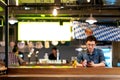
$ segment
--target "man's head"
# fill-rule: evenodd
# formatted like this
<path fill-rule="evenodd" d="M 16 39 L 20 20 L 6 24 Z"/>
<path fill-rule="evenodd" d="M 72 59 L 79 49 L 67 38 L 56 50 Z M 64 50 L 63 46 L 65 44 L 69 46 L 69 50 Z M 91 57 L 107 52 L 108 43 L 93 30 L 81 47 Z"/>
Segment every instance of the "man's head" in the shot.
<path fill-rule="evenodd" d="M 55 54 L 57 53 L 57 48 L 55 47 L 52 48 L 52 53 Z"/>
<path fill-rule="evenodd" d="M 97 41 L 95 37 L 93 36 L 88 36 L 86 39 L 86 45 L 89 52 L 92 53 L 96 45 Z"/>
<path fill-rule="evenodd" d="M 93 32 L 90 28 L 86 28 L 88 29 L 85 29 L 85 33 L 87 36 L 91 36 L 93 33 Z"/>
<path fill-rule="evenodd" d="M 10 47 L 14 48 L 13 47 L 15 46 L 15 42 L 11 41 L 10 43 Z"/>

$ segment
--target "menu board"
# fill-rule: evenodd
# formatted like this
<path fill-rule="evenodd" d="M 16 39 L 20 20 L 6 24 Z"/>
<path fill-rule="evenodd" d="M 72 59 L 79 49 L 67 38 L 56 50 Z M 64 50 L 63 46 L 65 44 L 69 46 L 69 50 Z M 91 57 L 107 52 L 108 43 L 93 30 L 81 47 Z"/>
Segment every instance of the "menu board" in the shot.
<path fill-rule="evenodd" d="M 31 41 L 70 41 L 71 39 L 71 33 L 70 26 L 70 22 L 63 22 L 63 25 L 60 25 L 60 22 L 19 22 L 18 25 L 18 40 Z"/>

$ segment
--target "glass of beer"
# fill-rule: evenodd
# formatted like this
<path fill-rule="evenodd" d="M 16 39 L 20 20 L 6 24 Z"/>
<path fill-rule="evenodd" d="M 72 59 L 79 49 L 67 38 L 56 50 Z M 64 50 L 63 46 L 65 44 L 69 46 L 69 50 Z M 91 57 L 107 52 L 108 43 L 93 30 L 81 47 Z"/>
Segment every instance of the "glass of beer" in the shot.
<path fill-rule="evenodd" d="M 76 69 L 77 63 L 77 57 L 73 56 L 75 57 L 71 57 L 71 63 L 74 69 L 75 67 Z"/>

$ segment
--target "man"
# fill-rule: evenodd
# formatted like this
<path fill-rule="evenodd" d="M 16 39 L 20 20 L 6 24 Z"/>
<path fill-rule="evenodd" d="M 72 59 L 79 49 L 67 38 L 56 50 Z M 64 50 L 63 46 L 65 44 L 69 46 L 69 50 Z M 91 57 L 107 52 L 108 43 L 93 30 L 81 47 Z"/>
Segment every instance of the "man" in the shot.
<path fill-rule="evenodd" d="M 13 49 L 11 50 L 13 51 L 9 52 L 8 57 L 9 55 L 8 61 L 8 65 L 12 65 L 15 64 L 15 65 L 19 64 L 20 65 L 25 63 L 24 59 L 22 58 L 24 58 L 24 54 L 23 53 L 19 51 L 19 49 L 17 45 L 17 42 L 16 44 L 15 42 L 14 46 L 14 48 L 12 44 Z"/>
<path fill-rule="evenodd" d="M 95 48 L 97 41 L 95 37 L 93 36 L 88 36 L 86 39 L 86 44 L 87 50 L 86 51 L 82 51 L 78 54 L 77 59 L 77 63 L 78 61 L 77 66 L 83 66 L 94 67 L 105 66 L 105 60 L 104 55 L 102 51 L 102 50 Z"/>
<path fill-rule="evenodd" d="M 52 52 L 53 53 L 49 54 L 49 59 L 52 60 L 57 60 L 57 48 L 55 47 L 52 48 Z"/>
<path fill-rule="evenodd" d="M 89 28 L 86 28 L 85 31 L 86 36 L 90 36 L 93 35 L 93 31 Z"/>

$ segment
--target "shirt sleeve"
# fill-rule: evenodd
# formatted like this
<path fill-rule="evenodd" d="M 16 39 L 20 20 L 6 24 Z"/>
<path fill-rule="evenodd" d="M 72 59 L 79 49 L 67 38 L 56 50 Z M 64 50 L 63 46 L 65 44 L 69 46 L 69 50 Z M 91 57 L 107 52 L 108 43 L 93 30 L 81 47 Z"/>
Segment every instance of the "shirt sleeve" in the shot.
<path fill-rule="evenodd" d="M 83 53 L 79 52 L 77 57 L 77 61 L 79 64 L 82 60 L 83 55 L 81 54 Z"/>
<path fill-rule="evenodd" d="M 79 63 L 84 60 L 85 60 L 89 61 L 89 57 L 88 57 L 87 53 L 81 52 L 80 51 L 77 57 L 77 59 L 78 63 Z"/>

